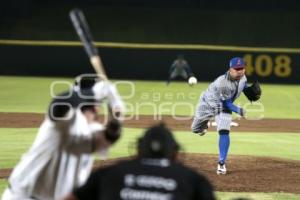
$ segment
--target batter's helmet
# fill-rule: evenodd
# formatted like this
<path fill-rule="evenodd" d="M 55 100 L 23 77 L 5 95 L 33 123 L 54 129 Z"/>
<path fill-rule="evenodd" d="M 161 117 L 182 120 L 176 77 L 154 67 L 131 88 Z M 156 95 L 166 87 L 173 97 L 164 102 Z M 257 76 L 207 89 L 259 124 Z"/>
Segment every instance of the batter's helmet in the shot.
<path fill-rule="evenodd" d="M 95 74 L 82 74 L 78 76 L 75 79 L 75 85 L 79 87 L 82 91 L 84 89 L 88 89 L 92 88 L 93 85 L 99 81 L 101 81 L 101 79 Z"/>
<path fill-rule="evenodd" d="M 145 132 L 144 136 L 139 139 L 138 142 L 138 148 L 139 156 L 143 158 L 167 158 L 172 159 L 177 151 L 179 150 L 179 146 L 175 139 L 174 138 L 172 133 L 162 122 L 161 124 L 154 126 L 150 128 Z"/>

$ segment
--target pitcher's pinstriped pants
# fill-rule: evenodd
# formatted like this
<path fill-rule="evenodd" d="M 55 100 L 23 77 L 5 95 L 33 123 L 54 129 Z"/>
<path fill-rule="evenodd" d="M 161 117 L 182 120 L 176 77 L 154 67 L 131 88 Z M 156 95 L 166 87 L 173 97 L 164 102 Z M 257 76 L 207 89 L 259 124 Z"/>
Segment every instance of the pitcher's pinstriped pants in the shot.
<path fill-rule="evenodd" d="M 208 121 L 215 117 L 215 118 L 217 125 L 217 131 L 222 130 L 229 130 L 230 132 L 230 125 L 232 120 L 232 116 L 231 113 L 225 112 L 219 112 L 204 102 L 200 102 L 196 109 L 195 116 L 192 123 L 191 128 L 194 133 L 198 133 L 203 132 L 203 129 L 207 129 L 206 128 Z"/>

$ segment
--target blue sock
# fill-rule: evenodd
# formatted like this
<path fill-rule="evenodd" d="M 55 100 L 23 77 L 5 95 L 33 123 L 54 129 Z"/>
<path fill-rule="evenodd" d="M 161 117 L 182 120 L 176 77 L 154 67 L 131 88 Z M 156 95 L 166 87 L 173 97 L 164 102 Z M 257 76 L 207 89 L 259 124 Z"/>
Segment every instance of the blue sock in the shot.
<path fill-rule="evenodd" d="M 228 150 L 229 150 L 230 142 L 229 131 L 227 130 L 220 130 L 219 133 L 219 163 L 225 163 L 225 162 L 227 158 Z"/>

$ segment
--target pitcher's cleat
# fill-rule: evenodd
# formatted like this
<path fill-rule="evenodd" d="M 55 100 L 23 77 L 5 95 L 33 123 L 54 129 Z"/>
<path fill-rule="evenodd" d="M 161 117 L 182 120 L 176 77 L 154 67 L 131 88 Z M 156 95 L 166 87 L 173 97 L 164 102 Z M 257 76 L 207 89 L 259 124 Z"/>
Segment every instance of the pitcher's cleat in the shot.
<path fill-rule="evenodd" d="M 195 134 L 198 134 L 200 136 L 204 136 L 206 134 L 207 130 L 208 129 L 204 129 L 200 132 Z"/>
<path fill-rule="evenodd" d="M 220 175 L 224 175 L 228 172 L 227 171 L 225 163 L 220 163 L 219 161 L 217 168 L 217 174 Z"/>
<path fill-rule="evenodd" d="M 200 126 L 193 130 L 193 134 L 194 133 L 198 135 L 201 136 L 205 135 L 208 129 L 208 124 L 209 120 L 206 120 L 202 122 Z"/>

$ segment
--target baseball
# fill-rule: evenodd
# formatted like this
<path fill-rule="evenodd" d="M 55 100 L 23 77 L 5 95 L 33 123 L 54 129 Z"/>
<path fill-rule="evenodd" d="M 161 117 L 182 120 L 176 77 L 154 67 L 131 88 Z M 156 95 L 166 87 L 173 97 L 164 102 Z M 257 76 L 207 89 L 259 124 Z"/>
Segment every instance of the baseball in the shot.
<path fill-rule="evenodd" d="M 197 84 L 197 79 L 196 78 L 192 76 L 192 78 L 191 76 L 188 80 L 188 82 L 190 85 L 194 85 Z"/>

